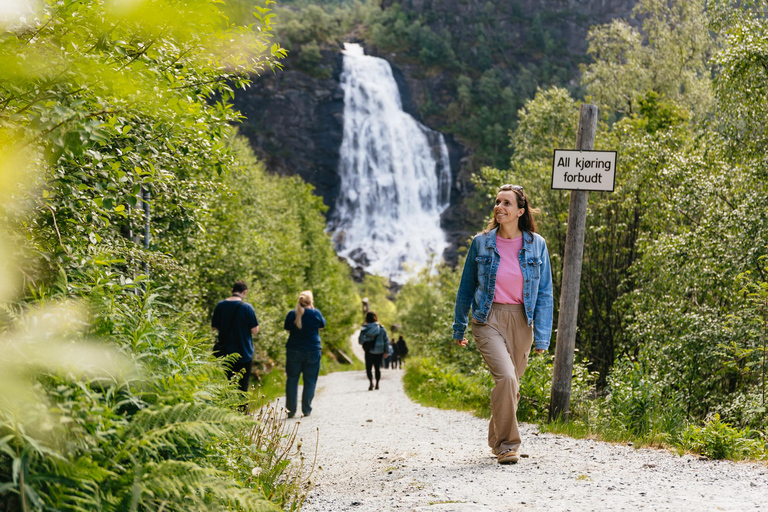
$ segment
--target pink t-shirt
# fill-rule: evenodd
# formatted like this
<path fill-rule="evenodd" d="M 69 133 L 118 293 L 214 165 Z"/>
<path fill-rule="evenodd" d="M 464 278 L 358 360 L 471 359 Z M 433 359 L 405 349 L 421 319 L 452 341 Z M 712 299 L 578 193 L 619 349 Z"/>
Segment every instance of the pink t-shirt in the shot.
<path fill-rule="evenodd" d="M 505 239 L 497 235 L 496 240 L 497 250 L 501 257 L 499 266 L 497 272 L 495 287 L 494 302 L 506 304 L 523 304 L 523 293 L 524 281 L 519 262 L 519 254 L 523 243 L 522 236 L 512 239 Z"/>

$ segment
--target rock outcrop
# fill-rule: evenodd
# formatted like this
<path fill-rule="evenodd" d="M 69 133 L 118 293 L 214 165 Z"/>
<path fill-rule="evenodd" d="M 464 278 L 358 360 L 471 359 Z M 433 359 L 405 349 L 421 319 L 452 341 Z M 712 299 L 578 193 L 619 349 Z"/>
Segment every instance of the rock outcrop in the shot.
<path fill-rule="evenodd" d="M 247 137 L 256 153 L 272 172 L 285 175 L 298 174 L 306 181 L 312 184 L 327 206 L 332 207 L 339 192 L 340 181 L 337 172 L 343 127 L 344 96 L 339 84 L 342 62 L 341 48 L 323 51 L 323 64 L 332 71 L 328 78 L 320 78 L 295 69 L 292 60 L 288 60 L 283 71 L 255 78 L 252 86 L 244 91 L 236 91 L 234 104 L 245 118 L 239 127 L 241 134 Z"/>

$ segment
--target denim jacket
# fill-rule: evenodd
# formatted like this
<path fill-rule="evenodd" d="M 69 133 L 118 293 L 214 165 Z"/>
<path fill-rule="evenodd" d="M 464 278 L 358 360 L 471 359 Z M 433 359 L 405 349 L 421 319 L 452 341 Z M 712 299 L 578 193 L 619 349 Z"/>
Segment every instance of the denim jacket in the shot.
<path fill-rule="evenodd" d="M 489 315 L 495 291 L 495 282 L 500 260 L 496 245 L 497 228 L 475 236 L 469 248 L 456 298 L 453 329 L 453 339 L 462 340 L 468 324 L 468 316 L 471 306 L 473 319 L 484 323 Z M 524 280 L 523 298 L 526 315 L 529 326 L 533 324 L 535 347 L 540 350 L 549 348 L 553 319 L 553 293 L 550 260 L 545 240 L 539 234 L 524 233 L 522 247 L 519 253 L 519 261 Z"/>

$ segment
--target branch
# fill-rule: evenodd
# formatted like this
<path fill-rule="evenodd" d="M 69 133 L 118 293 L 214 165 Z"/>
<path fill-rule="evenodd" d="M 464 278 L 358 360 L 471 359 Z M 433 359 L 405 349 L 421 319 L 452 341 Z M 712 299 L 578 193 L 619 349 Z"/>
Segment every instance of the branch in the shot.
<path fill-rule="evenodd" d="M 48 204 L 44 204 L 51 212 L 54 225 L 58 238 L 60 244 L 65 253 L 69 256 L 71 256 L 70 252 L 66 248 L 63 243 L 59 228 L 58 227 L 54 209 Z"/>
<path fill-rule="evenodd" d="M 148 51 L 151 46 L 157 41 L 155 40 L 151 40 L 145 45 L 143 49 L 135 54 L 122 66 L 117 71 L 121 71 L 130 65 L 137 60 Z"/>
<path fill-rule="evenodd" d="M 41 133 L 40 134 L 39 138 L 44 137 L 64 125 L 68 123 L 77 117 L 76 115 L 73 115 L 49 129 Z M 119 110 L 101 110 L 103 111 L 96 112 L 86 115 L 82 118 L 86 119 L 99 116 L 105 114 L 114 114 L 119 112 Z M 25 147 L 32 143 L 32 139 L 23 146 Z"/>

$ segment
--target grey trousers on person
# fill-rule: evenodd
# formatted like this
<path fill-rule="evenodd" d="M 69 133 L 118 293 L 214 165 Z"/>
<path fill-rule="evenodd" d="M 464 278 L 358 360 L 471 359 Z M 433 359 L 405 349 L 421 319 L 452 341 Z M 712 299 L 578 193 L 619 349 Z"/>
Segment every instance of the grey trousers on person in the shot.
<path fill-rule="evenodd" d="M 485 361 L 494 380 L 495 386 L 491 394 L 491 409 L 492 415 L 489 426 L 488 442 L 495 455 L 512 449 L 517 451 L 521 444 L 516 415 L 519 398 L 519 384 L 528 362 L 528 358 L 533 342 L 533 328 L 528 326 L 524 306 L 520 304 L 505 304 L 493 303 L 485 324 L 472 319 L 472 329 L 477 347 Z"/>

